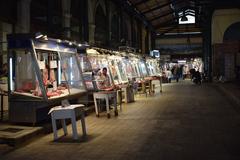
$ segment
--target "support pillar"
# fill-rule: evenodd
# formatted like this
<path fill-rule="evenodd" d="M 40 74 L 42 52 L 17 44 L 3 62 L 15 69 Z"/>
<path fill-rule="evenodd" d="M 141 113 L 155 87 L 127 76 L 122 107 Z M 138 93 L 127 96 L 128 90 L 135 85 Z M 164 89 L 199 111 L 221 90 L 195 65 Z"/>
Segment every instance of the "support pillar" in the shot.
<path fill-rule="evenodd" d="M 209 9 L 210 11 L 205 15 L 206 17 L 206 19 L 203 31 L 203 52 L 204 70 L 206 71 L 204 71 L 207 75 L 208 76 L 210 81 L 212 80 L 212 63 L 213 65 L 212 60 L 212 54 L 211 37 L 212 39 L 211 34 L 212 36 L 211 32 L 211 28 L 212 16 L 213 11 Z"/>
<path fill-rule="evenodd" d="M 130 22 L 131 28 L 130 26 L 131 30 L 131 40 L 130 45 L 133 47 L 137 46 L 134 44 L 136 43 L 132 41 L 135 39 L 135 34 L 133 33 L 134 31 L 133 27 L 134 29 L 133 22 L 133 18 L 134 17 L 130 16 Z"/>
<path fill-rule="evenodd" d="M 110 28 L 111 28 L 110 25 L 110 17 L 111 19 L 110 11 L 110 7 L 109 0 L 105 0 L 106 10 L 106 15 L 107 29 L 106 34 L 107 34 L 106 38 L 107 36 L 107 40 L 106 44 L 109 48 L 110 44 L 111 37 Z"/>
<path fill-rule="evenodd" d="M 156 49 L 155 46 L 156 42 L 154 41 L 156 41 L 156 37 L 154 32 L 151 32 L 151 50 Z"/>
<path fill-rule="evenodd" d="M 88 6 L 88 0 L 80 0 L 79 4 L 80 3 L 79 9 L 80 7 L 80 26 L 81 24 L 80 29 L 81 29 L 80 32 L 80 36 L 81 34 L 80 40 L 83 41 L 87 42 L 89 41 L 89 37 L 88 32 L 89 32 L 88 25 L 88 13 L 89 15 Z"/>
<path fill-rule="evenodd" d="M 31 0 L 20 0 L 18 1 L 17 2 L 17 19 L 16 32 L 19 33 L 29 33 L 30 31 L 30 6 Z"/>
<path fill-rule="evenodd" d="M 70 8 L 71 10 L 71 1 L 69 0 L 62 0 L 62 15 L 63 17 L 62 26 L 64 30 L 64 31 L 63 35 L 68 38 L 72 37 L 71 36 L 71 12 Z"/>
<path fill-rule="evenodd" d="M 96 25 L 93 23 L 89 23 L 89 44 L 92 45 L 95 43 L 94 37 L 95 35 L 95 29 Z"/>

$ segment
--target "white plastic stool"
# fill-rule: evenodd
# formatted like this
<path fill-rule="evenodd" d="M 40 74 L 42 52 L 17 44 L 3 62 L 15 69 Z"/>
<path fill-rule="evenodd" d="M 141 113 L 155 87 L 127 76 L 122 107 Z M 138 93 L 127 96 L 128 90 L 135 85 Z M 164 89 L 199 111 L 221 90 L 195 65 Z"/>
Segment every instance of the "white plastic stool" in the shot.
<path fill-rule="evenodd" d="M 81 104 L 74 104 L 76 105 L 71 105 L 66 107 L 58 106 L 55 107 L 50 110 L 48 114 L 51 114 L 52 123 L 54 138 L 55 141 L 58 138 L 57 133 L 56 120 L 59 119 L 61 120 L 62 125 L 64 133 L 64 135 L 68 135 L 67 130 L 65 119 L 71 119 L 72 126 L 73 138 L 73 139 L 77 140 L 78 139 L 78 135 L 76 123 L 76 118 L 75 109 L 81 107 L 85 106 Z M 84 113 L 81 110 L 81 120 L 83 136 L 86 136 L 86 129 Z"/>
<path fill-rule="evenodd" d="M 97 99 L 105 99 L 106 101 L 106 105 L 107 115 L 109 119 L 110 117 L 109 104 L 109 100 L 112 98 L 114 98 L 114 108 L 115 116 L 119 115 L 118 114 L 117 105 L 117 92 L 115 91 L 100 91 L 102 92 L 97 92 L 93 93 L 94 100 L 95 106 L 96 116 L 99 117 L 98 105 L 97 104 Z"/>

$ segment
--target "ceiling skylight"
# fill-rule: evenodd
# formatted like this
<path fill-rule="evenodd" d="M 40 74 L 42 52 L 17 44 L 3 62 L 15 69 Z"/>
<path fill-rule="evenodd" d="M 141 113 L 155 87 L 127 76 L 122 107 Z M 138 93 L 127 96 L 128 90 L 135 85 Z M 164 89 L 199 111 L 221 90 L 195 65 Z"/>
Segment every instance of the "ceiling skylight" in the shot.
<path fill-rule="evenodd" d="M 179 24 L 194 24 L 195 22 L 195 11 L 190 9 L 187 9 L 187 10 L 179 12 L 178 14 L 179 18 Z"/>

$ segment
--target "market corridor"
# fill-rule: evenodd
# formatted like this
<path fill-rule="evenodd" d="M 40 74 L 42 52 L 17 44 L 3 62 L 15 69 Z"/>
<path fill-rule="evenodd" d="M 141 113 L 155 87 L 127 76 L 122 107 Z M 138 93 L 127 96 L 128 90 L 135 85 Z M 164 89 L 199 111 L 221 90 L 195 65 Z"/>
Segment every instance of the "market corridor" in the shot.
<path fill-rule="evenodd" d="M 167 160 L 190 159 L 198 160 L 217 159 L 240 159 L 239 147 L 240 141 L 240 114 L 236 110 L 236 106 L 228 101 L 215 87 L 210 84 L 204 84 L 200 86 L 195 85 L 188 81 L 181 81 L 178 83 L 165 84 L 161 95 L 158 93 L 152 97 L 139 96 L 135 103 L 128 104 L 123 106 L 123 110 L 116 119 L 113 115 L 109 120 L 103 113 L 98 119 L 93 113 L 86 118 L 88 137 L 86 141 L 73 142 L 70 135 L 61 139 L 57 142 L 52 141 L 52 134 L 47 135 L 39 138 L 27 145 L 7 153 L 0 160 L 6 159 L 23 160 L 27 159 L 38 160 L 42 159 L 47 160 L 54 159 L 58 160 L 65 159 L 94 159 L 158 159 Z M 78 128 L 79 132 L 82 129 Z"/>

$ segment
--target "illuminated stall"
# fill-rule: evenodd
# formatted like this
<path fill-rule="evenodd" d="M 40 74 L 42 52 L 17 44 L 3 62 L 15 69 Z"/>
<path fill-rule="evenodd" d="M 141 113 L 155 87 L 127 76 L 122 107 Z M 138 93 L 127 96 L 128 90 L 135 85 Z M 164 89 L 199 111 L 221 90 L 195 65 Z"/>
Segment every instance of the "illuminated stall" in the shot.
<path fill-rule="evenodd" d="M 157 59 L 152 58 L 148 57 L 146 59 L 146 63 L 149 75 L 150 76 L 160 76 L 161 74 L 159 64 L 157 60 Z"/>
<path fill-rule="evenodd" d="M 114 81 L 114 84 L 118 86 L 124 93 L 123 100 L 124 98 L 126 103 L 133 102 L 134 100 L 134 96 L 133 87 L 131 83 L 129 83 L 129 80 L 127 74 L 128 73 L 126 65 L 124 62 L 125 57 L 118 56 L 121 54 L 117 52 L 117 55 L 113 55 L 108 57 L 109 63 L 109 65 L 110 71 Z"/>
<path fill-rule="evenodd" d="M 100 72 L 104 67 L 108 69 L 108 73 L 111 80 L 111 86 L 115 86 L 115 89 L 120 88 L 118 89 L 122 89 L 123 92 L 124 90 L 124 96 L 121 97 L 125 99 L 125 102 L 130 102 L 134 101 L 133 93 L 130 88 L 128 81 L 127 73 L 124 67 L 124 65 L 122 61 L 123 58 L 121 56 L 120 57 L 118 52 L 115 52 L 103 49 L 97 48 L 87 49 L 87 53 L 89 61 L 90 61 L 93 72 L 93 78 L 96 85 L 97 86 L 98 80 L 97 81 L 98 72 Z M 97 87 L 96 90 L 100 89 Z"/>
<path fill-rule="evenodd" d="M 150 76 L 149 75 L 147 68 L 146 63 L 144 59 L 140 58 L 138 62 L 140 73 L 140 74 L 142 78 Z"/>
<path fill-rule="evenodd" d="M 72 47 L 73 43 L 54 39 L 50 39 L 43 36 L 34 37 L 26 34 L 8 35 L 8 43 L 9 55 L 8 54 L 9 67 L 9 118 L 11 122 L 36 123 L 48 119 L 48 112 L 51 107 L 61 104 L 61 100 L 65 99 L 72 100 L 78 99 L 78 98 L 86 93 L 86 87 L 82 80 L 82 75 L 79 62 L 76 55 L 76 48 Z"/>
<path fill-rule="evenodd" d="M 135 56 L 134 57 L 133 56 L 129 57 L 129 58 L 131 62 L 132 67 L 134 71 L 135 74 L 136 72 L 136 78 L 135 76 L 136 80 L 141 80 L 142 77 L 143 79 L 141 72 L 140 73 L 139 62 L 139 58 Z"/>
<path fill-rule="evenodd" d="M 109 66 L 108 62 L 107 55 L 103 54 L 101 54 L 95 49 L 87 49 L 87 57 L 91 65 L 92 71 L 92 79 L 95 89 L 96 90 L 100 90 L 99 86 L 98 85 L 99 81 L 97 79 L 99 78 L 97 78 L 99 73 L 103 68 L 107 68 L 108 72 L 109 73 L 107 73 L 110 78 L 110 85 L 113 86 L 114 84 L 114 83 L 111 72 Z"/>
<path fill-rule="evenodd" d="M 108 57 L 109 65 L 110 70 L 113 77 L 114 83 L 115 85 L 126 84 L 128 83 L 128 79 L 126 70 L 125 70 L 123 61 L 123 57 L 122 57 L 116 54 L 120 54 L 117 52 L 117 53 L 115 52 L 116 55 L 112 55 Z"/>
<path fill-rule="evenodd" d="M 88 57 L 87 56 L 86 49 L 84 49 L 84 52 L 82 52 L 78 51 L 78 59 L 81 66 L 83 77 L 86 87 L 88 91 L 93 91 L 97 90 L 96 85 L 94 82 L 93 71 L 91 64 L 91 62 L 90 62 Z"/>
<path fill-rule="evenodd" d="M 131 59 L 127 57 L 123 57 L 122 60 L 123 65 L 123 69 L 125 69 L 126 75 L 128 79 L 132 81 L 133 79 L 139 77 L 140 75 L 139 76 L 138 72 L 139 74 L 138 69 L 136 62 L 133 61 L 135 60 L 129 60 Z"/>
<path fill-rule="evenodd" d="M 146 57 L 146 63 L 149 75 L 150 76 L 146 78 L 150 80 L 151 80 L 152 86 L 151 86 L 154 93 L 154 89 L 156 85 L 160 85 L 160 92 L 162 92 L 162 74 L 160 68 L 159 59 L 156 58 Z"/>

